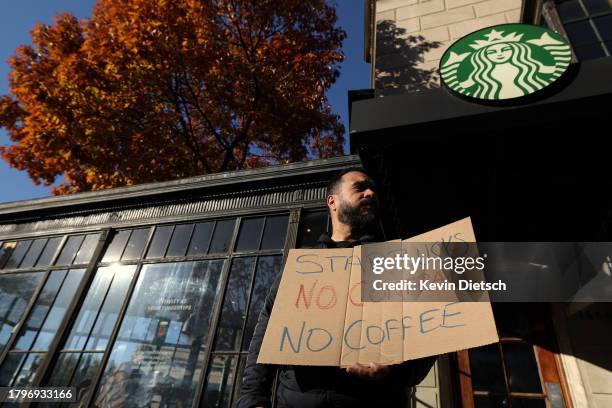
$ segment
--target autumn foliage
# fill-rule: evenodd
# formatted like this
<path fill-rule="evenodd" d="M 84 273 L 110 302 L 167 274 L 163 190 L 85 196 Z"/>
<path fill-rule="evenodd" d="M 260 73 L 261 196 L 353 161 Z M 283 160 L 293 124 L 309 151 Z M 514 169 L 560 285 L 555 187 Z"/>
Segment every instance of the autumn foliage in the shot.
<path fill-rule="evenodd" d="M 342 154 L 344 128 L 338 116 L 331 111 L 324 93 L 338 77 L 344 31 L 337 26 L 334 5 L 325 0 L 98 0 L 90 19 L 79 21 L 71 14 L 58 15 L 52 25 L 37 25 L 32 31 L 32 46 L 20 46 L 9 60 L 11 94 L 0 98 L 0 125 L 7 129 L 13 145 L 0 147 L 3 159 L 17 169 L 26 170 L 36 184 L 52 185 L 60 174 L 66 182 L 53 190 L 55 194 L 92 190 L 203 174 Z"/>

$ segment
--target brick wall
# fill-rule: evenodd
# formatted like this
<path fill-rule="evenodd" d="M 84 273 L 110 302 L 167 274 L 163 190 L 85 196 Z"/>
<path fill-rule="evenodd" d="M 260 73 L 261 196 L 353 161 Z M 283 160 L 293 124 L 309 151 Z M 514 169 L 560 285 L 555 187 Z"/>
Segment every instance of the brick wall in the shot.
<path fill-rule="evenodd" d="M 522 0 L 376 0 L 376 47 L 373 62 L 375 71 L 374 87 L 379 90 L 414 90 L 439 86 L 439 77 L 437 73 L 437 67 L 442 54 L 451 43 L 465 35 L 478 29 L 497 24 L 519 22 Z"/>

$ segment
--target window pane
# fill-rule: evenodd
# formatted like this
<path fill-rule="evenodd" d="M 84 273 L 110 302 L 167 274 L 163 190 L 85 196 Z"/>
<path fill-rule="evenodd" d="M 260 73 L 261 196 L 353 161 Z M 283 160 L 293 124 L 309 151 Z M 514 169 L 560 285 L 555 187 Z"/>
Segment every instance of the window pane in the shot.
<path fill-rule="evenodd" d="M 54 369 L 49 379 L 46 383 L 46 385 L 51 386 L 64 386 L 69 384 L 79 359 L 81 353 L 62 353 L 58 358 L 57 362 L 54 367 Z"/>
<path fill-rule="evenodd" d="M 499 408 L 508 407 L 508 402 L 506 397 L 497 395 L 474 395 L 474 408 Z"/>
<path fill-rule="evenodd" d="M 12 386 L 29 386 L 33 384 L 34 377 L 36 373 L 38 367 L 40 366 L 45 355 L 45 353 L 29 353 L 19 372 L 13 382 Z"/>
<path fill-rule="evenodd" d="M 23 362 L 27 355 L 26 353 L 8 353 L 6 358 L 0 369 L 0 386 L 9 386 L 13 381 L 17 372 L 19 372 L 21 366 Z"/>
<path fill-rule="evenodd" d="M 67 271 L 63 270 L 52 271 L 32 309 L 32 310 L 20 332 L 18 339 L 14 347 L 17 350 L 29 350 L 35 339 L 48 313 L 52 306 L 56 296 L 66 276 Z"/>
<path fill-rule="evenodd" d="M 538 393 L 542 392 L 537 363 L 532 345 L 521 343 L 514 343 L 503 343 L 504 357 L 509 380 L 510 388 L 511 392 L 531 392 Z"/>
<path fill-rule="evenodd" d="M 264 222 L 264 217 L 259 218 L 242 219 L 240 229 L 236 246 L 236 251 L 258 250 L 259 246 Z"/>
<path fill-rule="evenodd" d="M 181 225 L 176 225 L 172 237 L 166 256 L 168 257 L 173 256 L 185 256 L 187 249 L 188 244 L 193 230 L 193 224 L 183 224 Z"/>
<path fill-rule="evenodd" d="M 192 256 L 195 255 L 203 255 L 207 253 L 208 247 L 210 243 L 211 238 L 214 225 L 214 222 L 205 222 L 196 224 L 190 244 L 187 256 L 188 255 Z"/>
<path fill-rule="evenodd" d="M 140 274 L 119 332 L 117 341 L 113 347 L 94 400 L 95 406 L 107 406 L 114 397 L 122 397 L 121 406 L 152 406 L 163 399 L 165 406 L 191 406 L 204 369 L 203 364 L 209 332 L 211 312 L 217 293 L 223 260 L 171 263 L 144 265 Z"/>
<path fill-rule="evenodd" d="M 36 239 L 31 245 L 26 255 L 20 265 L 20 268 L 29 268 L 34 266 L 44 247 L 47 239 Z"/>
<path fill-rule="evenodd" d="M 308 212 L 303 215 L 300 224 L 297 240 L 297 248 L 304 248 L 313 247 L 317 242 L 320 235 L 327 231 L 328 217 L 328 211 L 316 211 L 314 212 Z"/>
<path fill-rule="evenodd" d="M 2 268 L 4 264 L 10 256 L 12 252 L 16 245 L 16 242 L 12 241 L 10 242 L 4 242 L 1 247 L 0 250 L 0 268 Z"/>
<path fill-rule="evenodd" d="M 82 353 L 78 366 L 69 385 L 77 388 L 78 397 L 78 401 L 84 401 L 88 398 L 90 393 L 92 392 L 93 384 L 96 375 L 100 368 L 103 353 Z"/>
<path fill-rule="evenodd" d="M 110 333 L 118 317 L 117 312 L 122 304 L 136 269 L 135 265 L 115 265 L 107 267 L 102 267 L 98 269 L 81 308 L 68 336 L 64 349 L 83 350 L 87 343 L 89 349 L 96 349 L 100 346 L 104 349 Z M 90 341 L 90 335 L 95 324 L 99 328 Z"/>
<path fill-rule="evenodd" d="M 47 316 L 43 325 L 33 346 L 33 350 L 47 350 L 63 319 L 84 275 L 85 269 L 73 269 L 68 273 L 56 298 L 50 311 Z"/>
<path fill-rule="evenodd" d="M 74 236 L 69 237 L 60 254 L 56 263 L 56 265 L 70 265 L 75 257 L 76 253 L 84 239 L 84 235 Z"/>
<path fill-rule="evenodd" d="M 113 237 L 111 242 L 107 248 L 104 256 L 101 262 L 115 262 L 119 260 L 123 252 L 123 251 L 131 232 L 130 230 L 123 230 L 116 233 Z"/>
<path fill-rule="evenodd" d="M 172 232 L 174 226 L 161 226 L 156 228 L 154 236 L 148 250 L 146 258 L 153 258 L 164 257 Z"/>
<path fill-rule="evenodd" d="M 241 336 L 245 319 L 246 307 L 250 290 L 256 257 L 249 257 L 247 258 L 235 258 L 232 263 L 227 289 L 223 303 L 223 308 L 216 336 L 214 350 L 240 350 Z"/>
<path fill-rule="evenodd" d="M 235 405 L 239 399 L 242 380 L 245 367 L 246 363 L 246 357 L 247 356 L 243 355 L 240 357 L 239 364 L 234 388 L 234 392 L 233 401 Z"/>
<path fill-rule="evenodd" d="M 281 272 L 282 256 L 272 256 L 260 257 L 258 260 L 254 285 L 251 296 L 247 322 L 245 330 L 245 334 L 242 343 L 242 350 L 247 351 L 261 310 L 262 309 L 269 290 Z"/>
<path fill-rule="evenodd" d="M 56 237 L 49 239 L 41 255 L 36 263 L 36 267 L 40 266 L 42 267 L 50 265 L 53 259 L 54 254 L 56 253 L 57 249 L 61 242 L 62 237 Z"/>
<path fill-rule="evenodd" d="M 590 15 L 591 15 L 608 11 L 612 8 L 612 2 L 609 0 L 582 0 L 586 8 Z"/>
<path fill-rule="evenodd" d="M 263 237 L 261 245 L 261 250 L 281 249 L 284 247 L 288 221 L 288 215 L 281 215 L 279 216 L 275 216 L 267 217 L 266 220 Z"/>
<path fill-rule="evenodd" d="M 539 399 L 517 398 L 512 398 L 511 400 L 513 408 L 546 408 L 546 404 L 544 399 Z"/>
<path fill-rule="evenodd" d="M 595 44 L 585 45 L 575 48 L 575 52 L 580 60 L 586 60 L 600 58 L 605 57 L 605 53 L 600 42 Z"/>
<path fill-rule="evenodd" d="M 568 0 L 564 1 L 558 1 L 557 8 L 559 15 L 564 22 L 570 20 L 585 17 L 585 14 L 578 0 Z"/>
<path fill-rule="evenodd" d="M 86 236 L 78 252 L 74 261 L 75 264 L 79 264 L 88 263 L 90 261 L 99 239 L 100 234 L 91 234 Z"/>
<path fill-rule="evenodd" d="M 8 269 L 17 268 L 17 267 L 23 258 L 29 247 L 32 241 L 28 240 L 23 241 L 19 241 L 14 248 L 7 262 L 4 266 L 4 269 Z"/>
<path fill-rule="evenodd" d="M 573 45 L 577 48 L 583 45 L 596 43 L 599 41 L 594 32 L 588 20 L 574 23 L 566 24 L 565 27 L 569 37 Z"/>
<path fill-rule="evenodd" d="M 0 275 L 0 355 L 6 346 L 14 328 L 23 315 L 28 304 L 44 273 L 40 272 L 30 273 L 4 275 Z"/>
<path fill-rule="evenodd" d="M 113 279 L 103 304 L 96 317 L 95 324 L 89 335 L 85 348 L 87 350 L 105 350 L 119 315 L 120 311 L 128 292 L 130 284 L 134 275 L 135 267 L 128 270 L 115 270 Z M 91 324 L 88 329 L 89 332 Z"/>
<path fill-rule="evenodd" d="M 142 228 L 133 230 L 121 259 L 124 260 L 136 260 L 141 258 L 147 239 L 149 235 L 150 228 Z"/>
<path fill-rule="evenodd" d="M 612 14 L 609 15 L 593 19 L 593 23 L 594 22 L 600 35 L 604 41 L 612 40 Z"/>
<path fill-rule="evenodd" d="M 506 392 L 504 376 L 502 368 L 501 359 L 499 348 L 499 343 L 489 345 L 475 348 L 469 350 L 469 355 L 472 378 L 473 391 Z"/>
<path fill-rule="evenodd" d="M 218 221 L 216 223 L 212 241 L 210 247 L 209 254 L 224 253 L 228 252 L 233 231 L 234 227 L 235 219 L 228 220 Z"/>
<path fill-rule="evenodd" d="M 234 356 L 215 355 L 212 359 L 209 367 L 204 394 L 205 407 L 229 407 L 232 393 L 238 358 Z"/>

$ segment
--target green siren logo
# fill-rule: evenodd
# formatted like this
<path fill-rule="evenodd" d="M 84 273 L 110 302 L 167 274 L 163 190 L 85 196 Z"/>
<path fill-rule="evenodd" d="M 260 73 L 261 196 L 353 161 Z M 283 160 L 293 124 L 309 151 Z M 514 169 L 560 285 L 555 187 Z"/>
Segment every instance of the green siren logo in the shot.
<path fill-rule="evenodd" d="M 560 35 L 542 27 L 520 24 L 505 24 L 483 29 L 467 35 L 450 46 L 440 61 L 440 72 L 442 81 L 452 90 L 463 95 L 484 100 L 501 100 L 521 97 L 538 91 L 554 82 L 566 71 L 571 59 L 571 51 L 569 43 Z"/>

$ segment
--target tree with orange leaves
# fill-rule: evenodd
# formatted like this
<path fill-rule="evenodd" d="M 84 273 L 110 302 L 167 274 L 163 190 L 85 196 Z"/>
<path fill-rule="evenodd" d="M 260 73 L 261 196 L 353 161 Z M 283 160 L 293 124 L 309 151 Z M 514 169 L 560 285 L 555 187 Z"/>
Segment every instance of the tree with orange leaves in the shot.
<path fill-rule="evenodd" d="M 172 179 L 221 171 L 255 167 L 342 154 L 344 128 L 338 116 L 331 111 L 325 93 L 339 75 L 339 65 L 343 57 L 341 45 L 346 33 L 338 27 L 334 5 L 325 0 L 98 0 L 90 19 L 79 21 L 69 13 L 57 16 L 52 25 L 39 24 L 32 31 L 32 46 L 20 46 L 9 60 L 11 94 L 0 97 L 0 125 L 6 129 L 14 144 L 0 147 L 3 159 L 17 169 L 26 170 L 35 184 L 52 185 L 59 175 L 67 182 L 52 191 L 61 194 Z"/>

